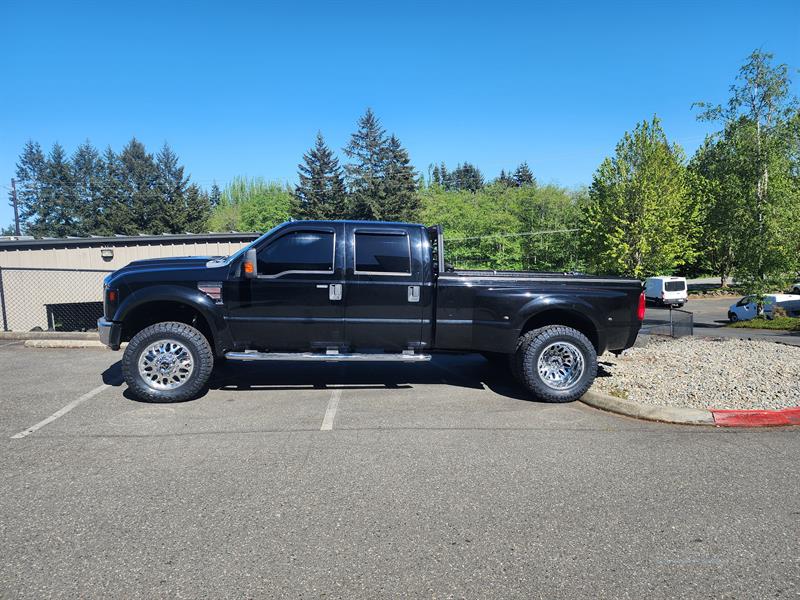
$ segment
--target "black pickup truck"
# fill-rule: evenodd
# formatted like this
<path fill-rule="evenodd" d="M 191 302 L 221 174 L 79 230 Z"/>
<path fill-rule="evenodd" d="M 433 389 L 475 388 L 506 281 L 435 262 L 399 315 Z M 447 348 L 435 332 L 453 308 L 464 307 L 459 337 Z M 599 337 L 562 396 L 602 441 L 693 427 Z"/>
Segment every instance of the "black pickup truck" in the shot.
<path fill-rule="evenodd" d="M 597 371 L 597 356 L 605 351 L 618 352 L 634 344 L 645 312 L 640 280 L 558 273 L 454 270 L 445 262 L 441 228 L 402 223 L 338 221 L 296 221 L 281 224 L 232 256 L 173 258 L 136 261 L 108 276 L 104 283 L 104 316 L 97 322 L 101 340 L 115 351 L 127 340 L 122 362 L 124 377 L 131 391 L 142 399 L 159 402 L 184 400 L 198 394 L 206 384 L 216 360 L 259 361 L 375 361 L 419 362 L 429 360 L 431 351 L 481 352 L 491 360 L 507 360 L 516 379 L 537 398 L 549 402 L 575 401 L 591 386 Z"/>

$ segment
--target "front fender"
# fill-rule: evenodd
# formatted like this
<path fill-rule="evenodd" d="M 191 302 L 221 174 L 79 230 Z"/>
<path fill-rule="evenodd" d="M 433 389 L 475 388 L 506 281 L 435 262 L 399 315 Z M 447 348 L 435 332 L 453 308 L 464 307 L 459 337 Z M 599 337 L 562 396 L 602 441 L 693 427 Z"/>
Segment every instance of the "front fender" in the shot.
<path fill-rule="evenodd" d="M 217 354 L 230 345 L 226 343 L 230 336 L 221 307 L 213 302 L 209 297 L 198 290 L 186 287 L 174 285 L 158 285 L 142 288 L 133 292 L 119 305 L 113 316 L 113 321 L 123 323 L 127 317 L 135 310 L 151 302 L 167 301 L 182 303 L 195 309 L 204 317 L 210 328 L 214 340 L 215 350 Z"/>

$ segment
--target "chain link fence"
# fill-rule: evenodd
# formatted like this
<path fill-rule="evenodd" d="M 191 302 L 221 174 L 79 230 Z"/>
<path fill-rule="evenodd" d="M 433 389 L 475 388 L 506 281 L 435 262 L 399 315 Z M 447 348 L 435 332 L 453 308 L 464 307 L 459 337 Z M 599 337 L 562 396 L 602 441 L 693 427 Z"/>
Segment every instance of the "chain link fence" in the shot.
<path fill-rule="evenodd" d="M 96 329 L 96 321 L 102 314 L 102 292 L 103 280 L 112 270 L 86 270 L 78 269 L 2 267 L 0 273 L 0 322 L 4 331 L 88 331 Z"/>
<path fill-rule="evenodd" d="M 663 318 L 655 319 L 648 318 L 648 323 L 641 328 L 641 332 L 645 334 L 666 336 L 676 338 L 693 335 L 693 313 L 685 310 L 677 309 L 669 309 L 668 315 Z"/>

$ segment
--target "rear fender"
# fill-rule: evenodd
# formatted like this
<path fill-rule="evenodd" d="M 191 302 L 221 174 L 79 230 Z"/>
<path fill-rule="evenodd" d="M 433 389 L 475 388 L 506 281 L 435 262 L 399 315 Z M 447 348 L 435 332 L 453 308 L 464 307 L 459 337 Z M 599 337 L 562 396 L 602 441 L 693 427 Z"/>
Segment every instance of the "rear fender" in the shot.
<path fill-rule="evenodd" d="M 576 320 L 585 321 L 593 327 L 594 333 L 590 338 L 594 337 L 597 344 L 598 355 L 606 348 L 606 338 L 603 326 L 598 321 L 595 316 L 597 309 L 583 299 L 573 296 L 549 295 L 543 295 L 536 297 L 524 305 L 518 312 L 514 321 L 514 327 L 518 334 L 522 332 L 529 321 L 548 312 L 562 311 L 573 315 Z"/>

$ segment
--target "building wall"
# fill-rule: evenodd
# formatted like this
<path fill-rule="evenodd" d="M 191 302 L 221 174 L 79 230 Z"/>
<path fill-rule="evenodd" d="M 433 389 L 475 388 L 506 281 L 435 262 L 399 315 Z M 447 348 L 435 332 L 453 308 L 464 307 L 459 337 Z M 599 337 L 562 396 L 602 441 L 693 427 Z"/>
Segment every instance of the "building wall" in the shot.
<path fill-rule="evenodd" d="M 177 256 L 212 256 L 229 255 L 247 245 L 248 241 L 198 241 L 198 242 L 125 244 L 117 246 L 105 246 L 113 250 L 114 257 L 110 260 L 102 259 L 100 246 L 76 245 L 61 248 L 23 249 L 3 248 L 0 252 L 0 263 L 5 319 L 0 314 L 0 330 L 23 331 L 53 328 L 65 330 L 87 329 L 86 325 L 75 325 L 74 322 L 92 322 L 91 316 L 102 298 L 102 282 L 107 273 L 98 271 L 114 271 L 135 260 Z M 68 305 L 65 310 L 72 316 L 64 323 L 54 316 L 54 306 Z"/>

